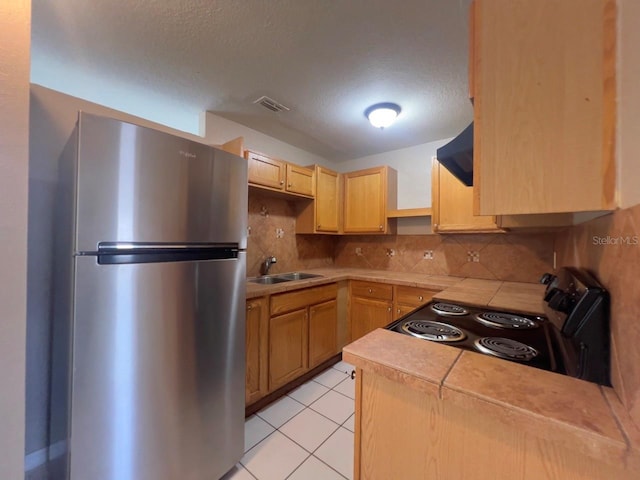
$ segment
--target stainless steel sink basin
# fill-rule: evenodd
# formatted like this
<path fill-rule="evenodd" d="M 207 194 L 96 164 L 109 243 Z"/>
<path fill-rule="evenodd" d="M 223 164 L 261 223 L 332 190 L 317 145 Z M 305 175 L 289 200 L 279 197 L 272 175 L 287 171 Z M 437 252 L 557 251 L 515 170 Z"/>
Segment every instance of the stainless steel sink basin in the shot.
<path fill-rule="evenodd" d="M 258 278 L 249 279 L 250 282 L 254 283 L 267 285 L 293 281 L 313 278 L 322 277 L 322 275 L 306 273 L 302 272 L 293 272 L 289 273 L 275 275 L 256 277 Z"/>
<path fill-rule="evenodd" d="M 265 276 L 261 277 L 255 278 L 248 281 L 259 284 L 274 284 L 286 282 L 291 281 L 291 280 L 274 276 Z"/>
<path fill-rule="evenodd" d="M 314 278 L 322 277 L 322 275 L 306 273 L 302 272 L 291 272 L 293 273 L 279 274 L 274 277 L 281 279 L 285 279 L 287 281 L 291 281 L 307 279 Z"/>

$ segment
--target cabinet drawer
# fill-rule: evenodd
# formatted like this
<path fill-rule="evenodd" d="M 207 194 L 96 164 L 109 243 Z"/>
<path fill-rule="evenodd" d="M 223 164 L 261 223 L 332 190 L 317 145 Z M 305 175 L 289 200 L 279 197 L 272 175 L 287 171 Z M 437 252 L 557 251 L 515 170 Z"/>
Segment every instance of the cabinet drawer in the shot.
<path fill-rule="evenodd" d="M 351 284 L 351 295 L 360 297 L 387 300 L 393 300 L 393 286 L 379 283 L 357 281 L 353 281 Z"/>
<path fill-rule="evenodd" d="M 396 286 L 395 289 L 395 299 L 397 304 L 400 304 L 417 307 L 425 304 L 431 301 L 432 298 L 438 291 L 431 290 L 418 287 Z"/>
<path fill-rule="evenodd" d="M 310 288 L 274 295 L 271 298 L 270 312 L 272 316 L 277 315 L 334 299 L 337 297 L 337 283 Z"/>

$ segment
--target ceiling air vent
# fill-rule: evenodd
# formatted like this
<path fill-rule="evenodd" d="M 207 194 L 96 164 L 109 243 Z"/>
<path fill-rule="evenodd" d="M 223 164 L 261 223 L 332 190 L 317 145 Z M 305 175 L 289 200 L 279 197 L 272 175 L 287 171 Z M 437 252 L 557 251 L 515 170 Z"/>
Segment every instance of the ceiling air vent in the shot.
<path fill-rule="evenodd" d="M 278 112 L 289 111 L 290 109 L 284 105 L 266 96 L 263 96 L 253 101 L 254 104 L 258 104 L 274 112 Z"/>

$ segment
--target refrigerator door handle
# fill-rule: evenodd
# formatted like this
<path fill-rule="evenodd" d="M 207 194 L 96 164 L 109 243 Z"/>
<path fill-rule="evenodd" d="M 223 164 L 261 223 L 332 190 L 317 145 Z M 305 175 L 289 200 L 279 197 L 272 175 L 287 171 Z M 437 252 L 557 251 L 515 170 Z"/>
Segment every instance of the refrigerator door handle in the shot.
<path fill-rule="evenodd" d="M 238 248 L 238 244 L 234 243 L 152 243 L 118 242 L 100 242 L 98 245 L 98 252 L 103 253 L 125 251 L 147 251 L 152 250 L 156 251 L 161 250 L 209 249 L 222 248 Z"/>
<path fill-rule="evenodd" d="M 100 242 L 97 252 L 86 252 L 82 255 L 97 255 L 97 263 L 101 265 L 133 264 L 140 263 L 156 263 L 213 260 L 237 259 L 239 250 L 237 244 L 233 245 L 227 244 L 130 244 L 107 242 Z"/>

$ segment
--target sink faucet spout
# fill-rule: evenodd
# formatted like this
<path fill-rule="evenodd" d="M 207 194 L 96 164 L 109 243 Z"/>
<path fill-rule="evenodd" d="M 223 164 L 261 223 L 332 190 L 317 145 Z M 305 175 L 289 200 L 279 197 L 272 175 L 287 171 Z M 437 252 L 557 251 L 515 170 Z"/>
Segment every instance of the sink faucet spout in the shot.
<path fill-rule="evenodd" d="M 277 261 L 276 257 L 272 256 L 268 256 L 262 264 L 261 267 L 261 274 L 264 275 L 268 275 L 269 273 L 270 268 L 272 264 L 277 263 Z"/>

